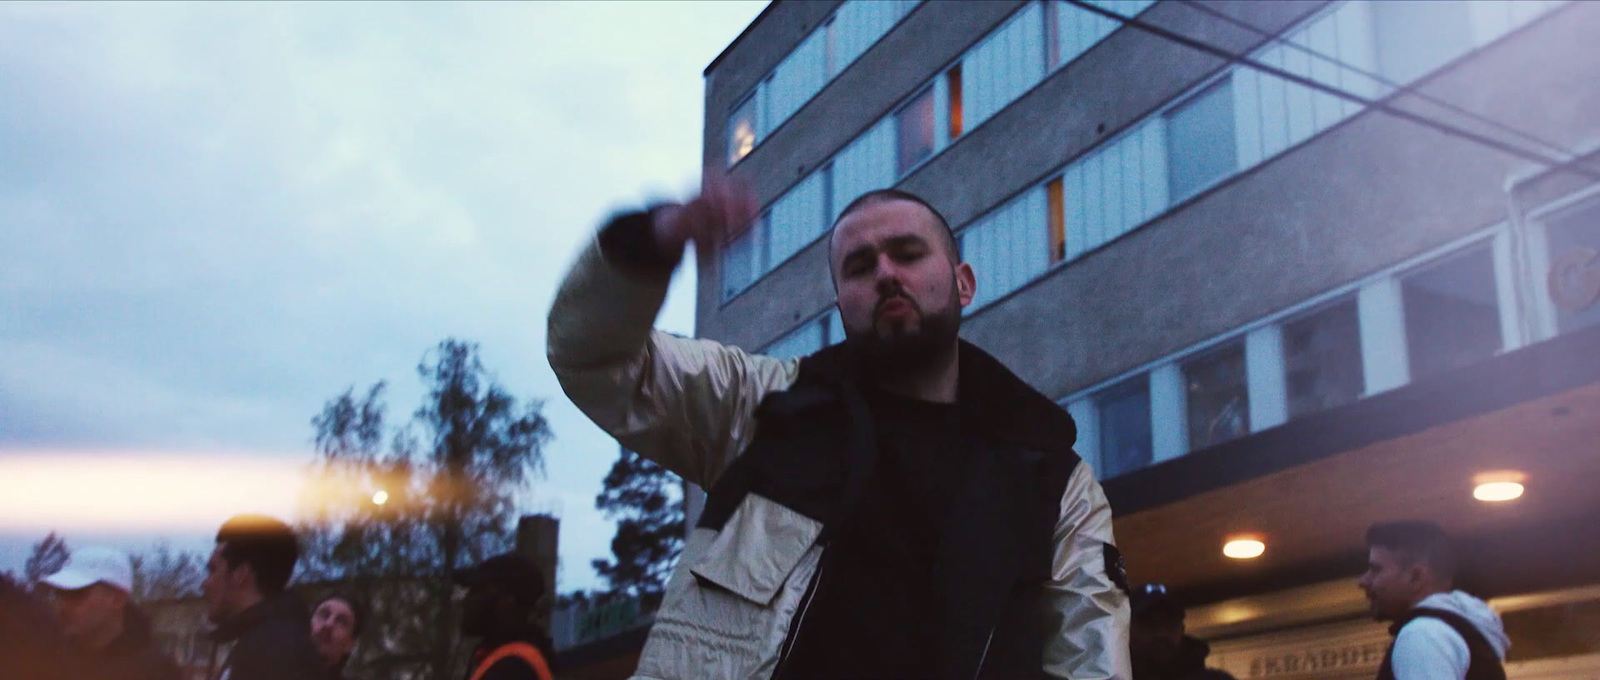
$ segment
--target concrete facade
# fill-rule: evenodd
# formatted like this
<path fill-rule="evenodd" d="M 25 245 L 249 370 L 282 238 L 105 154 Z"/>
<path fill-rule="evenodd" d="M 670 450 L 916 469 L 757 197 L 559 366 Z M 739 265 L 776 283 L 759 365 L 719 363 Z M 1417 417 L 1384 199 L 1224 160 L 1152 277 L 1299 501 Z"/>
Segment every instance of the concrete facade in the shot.
<path fill-rule="evenodd" d="M 1371 646 L 1351 667 L 1285 675 L 1313 680 L 1371 676 L 1388 640 L 1352 584 L 1367 562 L 1366 527 L 1400 518 L 1434 520 L 1457 541 L 1474 580 L 1457 586 L 1496 600 L 1516 649 L 1538 649 L 1555 626 L 1520 624 L 1570 606 L 1600 607 L 1594 567 L 1600 437 L 1600 225 L 1600 70 L 1600 3 L 1484 0 L 1463 3 L 1317 0 L 1275 2 L 1087 0 L 1093 4 L 1322 84 L 1337 70 L 1340 90 L 1371 101 L 1331 101 L 1334 116 L 1303 120 L 1311 89 L 1245 63 L 1207 54 L 1131 25 L 1108 30 L 1054 67 L 985 119 L 951 139 L 935 137 L 932 154 L 887 184 L 927 197 L 955 227 L 969 262 L 997 263 L 999 294 L 968 310 L 961 332 L 1070 412 L 1078 424 L 1077 450 L 1103 483 L 1131 580 L 1163 584 L 1189 609 L 1190 633 L 1213 642 L 1210 665 L 1254 677 L 1303 655 Z M 724 143 L 729 108 L 838 4 L 776 3 L 707 73 L 706 166 L 748 181 L 765 207 L 797 197 L 841 149 L 854 149 L 930 81 L 936 107 L 949 104 L 951 65 L 989 63 L 973 56 L 1013 24 L 1043 28 L 1045 46 L 1080 6 L 1064 0 L 1025 2 L 924 2 L 730 169 Z M 791 227 L 781 253 L 701 262 L 697 333 L 744 349 L 784 355 L 841 339 L 817 330 L 835 320 L 825 235 L 793 252 L 814 225 L 766 221 L 752 235 Z M 1565 678 L 1600 672 L 1600 648 L 1551 649 L 1507 662 L 1511 679 Z M 1227 144 L 1213 128 L 1173 122 L 1228 82 Z M 1496 504 L 1472 493 L 1482 478 L 1507 474 L 1527 481 L 1527 498 Z M 1232 167 L 1211 178 L 1174 180 L 1187 167 L 1172 149 L 1205 149 Z M 1230 560 L 1220 548 L 1241 535 L 1265 542 L 1253 560 Z M 1327 58 L 1322 65 L 1236 23 L 1240 21 Z M 721 278 L 726 260 L 760 274 Z M 741 240 L 746 252 L 759 252 L 769 237 Z M 789 41 L 750 44 L 765 29 Z M 1399 85 L 1372 80 L 1362 69 L 1390 75 Z M 1516 147 L 1511 153 L 1469 135 Z"/>
<path fill-rule="evenodd" d="M 1538 165 L 1369 109 L 1262 163 L 1166 209 L 1157 218 L 1083 256 L 1067 262 L 965 320 L 963 335 L 994 353 L 1048 396 L 1061 398 L 1507 220 L 1507 181 L 1536 171 Z M 1212 77 L 1226 62 L 1131 28 L 1121 28 L 906 176 L 895 185 L 931 199 L 958 229 Z M 729 172 L 751 184 L 765 205 L 942 70 L 1022 3 L 996 3 L 924 3 Z M 1535 131 L 1559 146 L 1575 150 L 1600 141 L 1600 121 L 1580 114 L 1599 105 L 1600 54 L 1580 48 L 1600 27 L 1600 7 L 1574 3 L 1454 62 L 1411 87 L 1498 121 Z M 719 295 L 717 263 L 702 262 L 697 334 L 755 350 L 828 309 L 833 301 L 823 239 L 808 246 L 724 305 Z M 707 75 L 707 167 L 724 157 L 726 112 L 808 27 L 825 17 L 828 3 L 779 2 Z M 1161 2 L 1138 18 L 1231 51 L 1249 52 L 1265 39 L 1177 3 Z M 1205 2 L 1210 7 L 1267 30 L 1281 31 L 1325 6 L 1322 2 Z M 1384 101 L 1475 130 L 1483 127 L 1400 93 Z"/>

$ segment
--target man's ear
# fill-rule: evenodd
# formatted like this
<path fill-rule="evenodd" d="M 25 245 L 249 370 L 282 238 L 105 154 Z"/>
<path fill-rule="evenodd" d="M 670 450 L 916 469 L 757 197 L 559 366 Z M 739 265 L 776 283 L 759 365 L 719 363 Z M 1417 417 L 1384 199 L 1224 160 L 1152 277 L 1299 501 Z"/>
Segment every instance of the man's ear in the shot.
<path fill-rule="evenodd" d="M 955 270 L 955 276 L 960 306 L 964 308 L 970 304 L 975 297 L 976 287 L 975 275 L 970 265 L 966 261 L 958 264 Z"/>
<path fill-rule="evenodd" d="M 231 583 L 238 589 L 244 589 L 260 593 L 257 576 L 252 565 L 247 562 L 245 562 L 229 570 L 228 577 Z"/>
<path fill-rule="evenodd" d="M 1407 580 L 1408 584 L 1419 590 L 1427 588 L 1431 583 L 1431 574 L 1425 562 L 1418 560 L 1407 566 L 1405 576 Z"/>

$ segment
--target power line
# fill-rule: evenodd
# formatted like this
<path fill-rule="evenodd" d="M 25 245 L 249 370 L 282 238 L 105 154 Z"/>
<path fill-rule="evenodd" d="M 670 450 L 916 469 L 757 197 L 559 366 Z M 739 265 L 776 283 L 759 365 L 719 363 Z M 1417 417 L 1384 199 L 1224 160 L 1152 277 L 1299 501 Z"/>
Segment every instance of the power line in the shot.
<path fill-rule="evenodd" d="M 1277 35 L 1199 2 L 1180 2 L 1180 6 L 1203 13 L 1267 39 L 1273 43 L 1296 51 L 1344 70 L 1367 78 L 1381 85 L 1391 88 L 1397 93 L 1403 92 L 1413 97 L 1531 142 L 1562 155 L 1568 160 L 1577 156 L 1567 149 L 1527 132 L 1513 127 L 1389 79 L 1382 75 L 1351 64 L 1338 58 Z"/>
<path fill-rule="evenodd" d="M 1590 168 L 1577 166 L 1567 159 L 1553 159 L 1542 153 L 1442 122 L 1290 72 L 1157 26 L 1098 7 L 1085 0 L 1062 0 L 1076 7 L 1146 32 L 1166 40 L 1224 60 L 1229 63 L 1243 65 L 1296 84 L 1374 109 L 1454 137 L 1460 138 L 1519 158 L 1537 163 L 1551 170 L 1564 170 L 1600 182 L 1600 173 Z"/>

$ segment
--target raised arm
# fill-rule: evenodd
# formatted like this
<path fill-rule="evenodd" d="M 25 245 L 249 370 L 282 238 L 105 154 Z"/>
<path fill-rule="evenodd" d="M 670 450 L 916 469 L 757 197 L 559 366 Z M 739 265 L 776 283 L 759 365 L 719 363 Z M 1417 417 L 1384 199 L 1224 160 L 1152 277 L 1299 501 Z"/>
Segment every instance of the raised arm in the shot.
<path fill-rule="evenodd" d="M 592 420 L 622 444 L 692 482 L 707 488 L 753 436 L 753 412 L 767 394 L 793 383 L 798 363 L 754 355 L 710 341 L 681 338 L 651 328 L 663 302 L 671 276 L 689 240 L 710 253 L 728 224 L 745 224 L 753 211 L 744 195 L 710 186 L 705 194 L 683 205 L 666 206 L 614 218 L 580 254 L 559 289 L 548 319 L 547 354 L 566 395 Z"/>

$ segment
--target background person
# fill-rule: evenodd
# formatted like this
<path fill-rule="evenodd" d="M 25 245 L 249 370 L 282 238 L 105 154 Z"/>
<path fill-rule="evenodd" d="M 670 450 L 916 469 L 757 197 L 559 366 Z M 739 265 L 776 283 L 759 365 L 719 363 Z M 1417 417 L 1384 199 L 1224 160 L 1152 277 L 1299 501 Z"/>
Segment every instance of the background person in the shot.
<path fill-rule="evenodd" d="M 468 589 L 462 604 L 461 632 L 465 636 L 479 638 L 468 668 L 468 680 L 553 680 L 550 662 L 553 647 L 549 635 L 533 621 L 536 606 L 545 595 L 543 575 L 531 559 L 518 553 L 507 553 L 487 559 L 478 566 L 458 572 L 455 581 Z"/>
<path fill-rule="evenodd" d="M 107 547 L 85 547 L 72 553 L 63 568 L 41 581 L 54 592 L 57 617 L 71 653 L 74 677 L 83 680 L 177 680 L 181 674 L 175 663 L 155 647 L 148 618 L 130 601 L 133 577 L 131 561 L 127 553 Z"/>
<path fill-rule="evenodd" d="M 277 519 L 258 515 L 239 515 L 227 521 L 219 530 L 202 587 L 208 618 L 218 626 L 210 635 L 214 641 L 233 644 L 219 675 L 219 680 L 303 680 L 320 677 L 324 672 L 311 642 L 309 616 L 302 601 L 286 588 L 299 556 L 299 544 L 291 528 Z"/>
<path fill-rule="evenodd" d="M 1211 649 L 1207 643 L 1186 634 L 1184 609 L 1162 584 L 1148 583 L 1134 590 L 1131 597 L 1132 623 L 1130 633 L 1130 649 L 1132 657 L 1134 680 L 1202 680 L 1231 679 L 1231 675 L 1221 670 L 1209 669 L 1204 665 Z"/>
<path fill-rule="evenodd" d="M 366 622 L 366 609 L 361 601 L 345 593 L 334 593 L 320 599 L 312 610 L 310 625 L 311 637 L 319 658 L 327 672 L 323 676 L 331 680 L 348 680 L 345 670 Z"/>
<path fill-rule="evenodd" d="M 50 609 L 44 602 L 5 574 L 0 573 L 0 680 L 72 680 L 67 666 L 68 646 Z"/>
<path fill-rule="evenodd" d="M 1454 588 L 1457 560 L 1447 534 L 1436 524 L 1419 520 L 1373 524 L 1365 536 L 1369 551 L 1368 568 L 1359 581 L 1376 619 L 1393 622 L 1390 632 L 1396 637 L 1379 671 L 1378 680 L 1505 680 L 1503 661 L 1510 644 L 1499 616 L 1482 600 Z"/>

